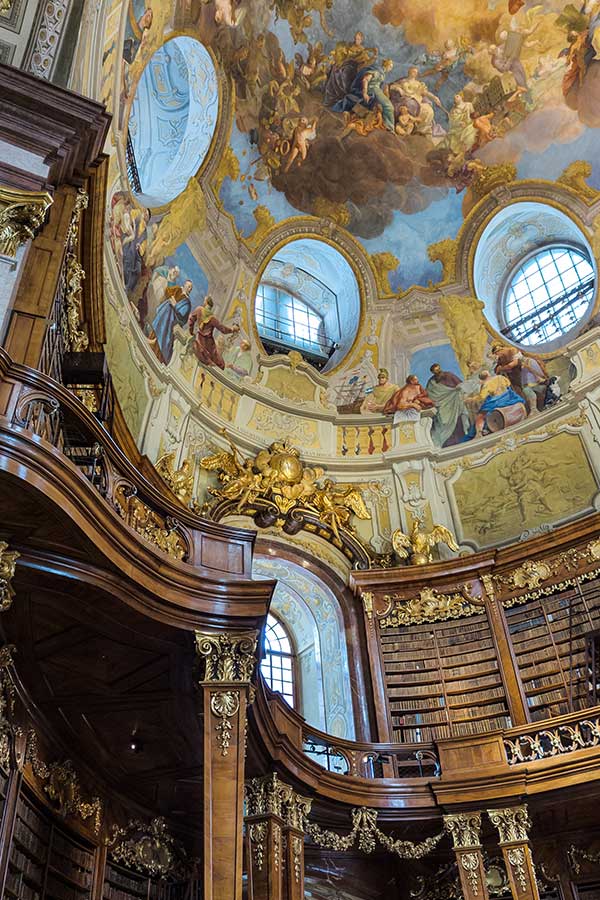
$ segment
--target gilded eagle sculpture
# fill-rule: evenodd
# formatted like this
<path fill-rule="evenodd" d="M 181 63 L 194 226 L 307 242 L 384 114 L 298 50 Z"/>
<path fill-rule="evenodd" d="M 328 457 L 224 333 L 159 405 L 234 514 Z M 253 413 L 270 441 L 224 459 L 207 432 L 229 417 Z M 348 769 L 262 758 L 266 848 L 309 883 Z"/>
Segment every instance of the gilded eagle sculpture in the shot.
<path fill-rule="evenodd" d="M 421 520 L 414 518 L 410 536 L 398 529 L 392 534 L 392 543 L 394 551 L 400 559 L 409 559 L 410 565 L 423 565 L 433 562 L 433 548 L 439 543 L 445 543 L 451 550 L 458 551 L 459 547 L 452 533 L 445 527 L 436 523 L 430 532 L 425 531 Z"/>

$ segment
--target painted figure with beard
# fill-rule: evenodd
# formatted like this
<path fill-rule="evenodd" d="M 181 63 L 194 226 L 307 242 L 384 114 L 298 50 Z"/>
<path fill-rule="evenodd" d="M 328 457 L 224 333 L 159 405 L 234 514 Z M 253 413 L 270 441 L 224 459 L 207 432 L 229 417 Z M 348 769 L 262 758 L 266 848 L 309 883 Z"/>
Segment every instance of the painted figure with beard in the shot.
<path fill-rule="evenodd" d="M 222 355 L 216 344 L 214 336 L 215 329 L 223 334 L 237 333 L 240 325 L 226 326 L 214 315 L 214 302 L 211 297 L 206 296 L 202 305 L 197 307 L 189 316 L 188 325 L 190 333 L 195 335 L 193 350 L 199 362 L 207 366 L 214 365 L 224 371 L 226 365 Z"/>
<path fill-rule="evenodd" d="M 465 405 L 461 379 L 452 372 L 442 370 L 440 363 L 434 363 L 430 368 L 431 376 L 426 385 L 426 392 L 435 405 L 436 409 L 432 425 L 432 437 L 435 443 L 441 447 L 459 443 L 469 431 L 470 421 L 467 409 Z"/>

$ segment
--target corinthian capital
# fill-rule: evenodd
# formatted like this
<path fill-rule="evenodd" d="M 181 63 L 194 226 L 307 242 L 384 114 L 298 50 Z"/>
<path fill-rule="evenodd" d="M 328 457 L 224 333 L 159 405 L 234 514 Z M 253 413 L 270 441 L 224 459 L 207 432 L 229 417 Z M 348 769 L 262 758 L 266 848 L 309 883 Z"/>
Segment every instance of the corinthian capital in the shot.
<path fill-rule="evenodd" d="M 232 682 L 249 683 L 252 677 L 256 661 L 257 634 L 253 631 L 246 632 L 234 632 L 210 633 L 196 632 L 196 651 L 204 662 L 204 670 L 201 682 Z"/>
<path fill-rule="evenodd" d="M 37 231 L 43 224 L 47 211 L 52 203 L 52 197 L 46 192 L 15 191 L 5 187 L 0 187 L 0 255 L 14 257 L 19 246 L 29 240 L 34 238 Z"/>
<path fill-rule="evenodd" d="M 488 816 L 491 822 L 498 830 L 500 844 L 513 843 L 522 843 L 528 841 L 528 832 L 531 824 L 526 805 L 516 807 L 512 807 L 494 810 L 488 810 Z"/>
<path fill-rule="evenodd" d="M 478 812 L 466 812 L 464 813 L 452 814 L 444 816 L 444 822 L 446 831 L 452 836 L 454 849 L 469 849 L 481 847 L 480 837 L 481 821 L 481 814 Z"/>

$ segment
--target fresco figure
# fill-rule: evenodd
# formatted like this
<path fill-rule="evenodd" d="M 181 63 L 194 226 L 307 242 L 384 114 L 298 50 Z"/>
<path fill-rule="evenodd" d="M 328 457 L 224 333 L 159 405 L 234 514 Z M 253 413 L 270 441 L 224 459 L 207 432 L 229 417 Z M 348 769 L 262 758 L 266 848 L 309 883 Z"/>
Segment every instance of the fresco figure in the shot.
<path fill-rule="evenodd" d="M 381 108 L 384 126 L 389 131 L 394 132 L 395 128 L 394 119 L 394 108 L 391 101 L 384 91 L 384 85 L 386 77 L 393 67 L 394 63 L 389 59 L 385 59 L 380 66 L 372 64 L 362 68 L 357 72 L 348 92 L 343 99 L 338 100 L 331 108 L 336 112 L 348 112 L 353 111 L 355 106 L 361 103 L 370 110 L 377 105 Z"/>
<path fill-rule="evenodd" d="M 324 98 L 327 106 L 333 106 L 336 102 L 341 100 L 350 92 L 352 84 L 359 70 L 374 63 L 378 53 L 377 49 L 364 47 L 364 34 L 360 31 L 356 31 L 353 43 L 339 42 L 329 56 L 332 64 L 327 74 L 327 79 L 324 89 Z"/>
<path fill-rule="evenodd" d="M 548 374 L 542 362 L 534 357 L 526 357 L 519 349 L 496 342 L 491 346 L 491 351 L 496 360 L 495 373 L 507 376 L 514 391 L 525 400 L 528 414 L 543 409 L 548 381 Z"/>
<path fill-rule="evenodd" d="M 189 316 L 188 325 L 190 333 L 195 335 L 193 350 L 199 362 L 204 365 L 209 366 L 213 365 L 223 370 L 225 369 L 225 362 L 222 355 L 215 342 L 214 331 L 216 330 L 224 334 L 230 334 L 239 332 L 239 325 L 235 324 L 231 327 L 224 325 L 214 314 L 214 301 L 210 296 L 206 296 L 202 305 L 198 306 Z"/>
<path fill-rule="evenodd" d="M 174 329 L 177 324 L 184 326 L 188 319 L 191 309 L 191 303 L 190 296 L 193 285 L 191 280 L 187 279 L 182 286 L 176 285 L 165 290 L 165 299 L 158 307 L 152 323 L 152 330 L 150 338 L 150 343 L 158 358 L 167 366 L 170 362 L 172 357 L 174 344 Z"/>
<path fill-rule="evenodd" d="M 427 392 L 421 385 L 416 375 L 409 374 L 403 387 L 397 390 L 387 402 L 383 410 L 385 414 L 392 414 L 401 411 L 412 411 L 419 413 L 424 410 L 433 408 L 434 404 Z"/>
<path fill-rule="evenodd" d="M 431 376 L 426 385 L 426 392 L 435 405 L 436 410 L 432 425 L 432 438 L 437 445 L 441 447 L 459 443 L 469 431 L 471 424 L 464 400 L 463 383 L 460 378 L 451 372 L 442 370 L 440 363 L 434 363 L 430 368 Z"/>
<path fill-rule="evenodd" d="M 147 321 L 151 322 L 154 318 L 157 312 L 159 306 L 167 297 L 167 291 L 176 287 L 179 281 L 180 275 L 180 267 L 177 265 L 163 265 L 154 268 L 148 285 L 139 303 L 140 318 L 142 325 Z"/>
<path fill-rule="evenodd" d="M 474 437 L 480 437 L 492 430 L 501 430 L 498 428 L 489 428 L 488 414 L 496 410 L 508 410 L 514 407 L 514 420 L 518 421 L 524 418 L 526 414 L 525 399 L 514 390 L 509 379 L 504 375 L 492 375 L 488 370 L 484 370 L 479 374 L 480 388 L 478 393 L 472 400 L 474 405 L 477 410 L 474 424 L 465 438 L 470 439 Z M 509 424 L 504 417 L 503 420 L 504 424 Z M 522 411 L 518 409 L 522 403 Z"/>
<path fill-rule="evenodd" d="M 364 399 L 360 408 L 361 414 L 367 414 L 382 413 L 386 404 L 399 388 L 399 386 L 389 381 L 389 373 L 387 369 L 382 368 L 378 370 L 377 379 L 377 384 L 369 394 Z"/>
<path fill-rule="evenodd" d="M 224 349 L 222 354 L 225 364 L 225 368 L 229 370 L 238 377 L 242 378 L 250 374 L 252 366 L 251 344 L 245 337 L 238 343 Z"/>
<path fill-rule="evenodd" d="M 440 136 L 444 134 L 444 130 L 435 123 L 433 104 L 442 109 L 442 104 L 438 97 L 430 91 L 426 84 L 418 78 L 419 70 L 415 65 L 408 69 L 407 76 L 390 84 L 390 93 L 392 97 L 394 108 L 399 111 L 402 106 L 406 106 L 408 110 L 416 119 L 414 133 L 431 136 Z"/>

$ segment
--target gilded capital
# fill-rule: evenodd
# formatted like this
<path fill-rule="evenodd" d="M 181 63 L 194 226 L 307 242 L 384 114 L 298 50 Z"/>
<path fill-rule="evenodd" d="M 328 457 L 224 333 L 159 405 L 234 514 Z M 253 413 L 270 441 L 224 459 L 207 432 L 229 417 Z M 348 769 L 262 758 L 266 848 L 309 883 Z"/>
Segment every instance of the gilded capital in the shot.
<path fill-rule="evenodd" d="M 12 580 L 15 574 L 16 562 L 20 555 L 17 551 L 8 551 L 8 544 L 0 540 L 0 611 L 4 611 L 10 608 L 15 594 L 12 584 Z"/>
<path fill-rule="evenodd" d="M 452 814 L 444 816 L 444 820 L 445 830 L 452 836 L 453 842 L 454 849 L 472 849 L 481 847 L 480 837 L 481 821 L 481 814 L 478 812 L 467 812 L 465 813 Z"/>
<path fill-rule="evenodd" d="M 283 800 L 286 787 L 274 772 L 266 776 L 254 778 L 245 782 L 246 816 L 255 816 L 276 815 L 283 818 Z"/>
<path fill-rule="evenodd" d="M 43 224 L 48 209 L 53 202 L 50 194 L 45 192 L 16 191 L 0 185 L 0 255 L 15 257 L 18 247 L 34 237 Z"/>
<path fill-rule="evenodd" d="M 528 834 L 531 824 L 526 805 L 516 807 L 512 807 L 494 810 L 488 810 L 488 816 L 491 822 L 498 830 L 500 845 L 511 843 L 522 843 L 528 841 Z"/>
<path fill-rule="evenodd" d="M 303 796 L 294 791 L 290 786 L 284 784 L 283 811 L 284 819 L 286 824 L 289 828 L 293 828 L 299 831 L 305 832 L 307 819 L 312 807 L 312 799 Z"/>
<path fill-rule="evenodd" d="M 257 635 L 255 631 L 237 632 L 210 633 L 196 632 L 196 652 L 204 662 L 204 671 L 201 682 L 232 682 L 249 683 L 252 677 L 256 661 Z"/>

